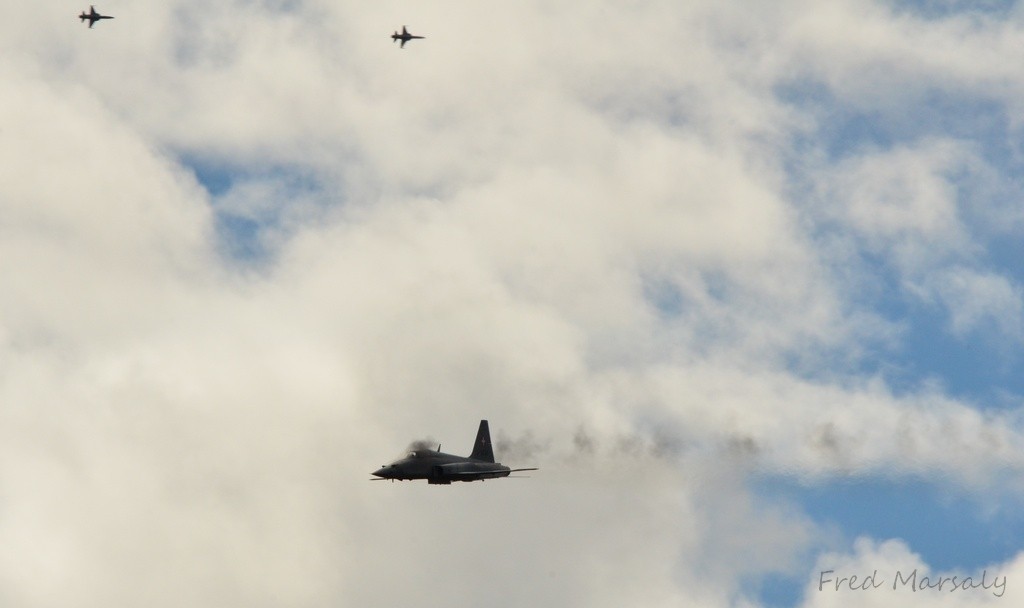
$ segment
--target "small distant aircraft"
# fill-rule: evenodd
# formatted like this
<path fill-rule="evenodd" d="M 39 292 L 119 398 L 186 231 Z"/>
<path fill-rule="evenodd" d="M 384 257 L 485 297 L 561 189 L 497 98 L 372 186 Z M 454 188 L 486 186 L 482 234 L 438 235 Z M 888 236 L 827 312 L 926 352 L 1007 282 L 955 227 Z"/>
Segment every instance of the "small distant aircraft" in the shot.
<path fill-rule="evenodd" d="M 509 476 L 511 472 L 539 470 L 535 468 L 526 468 L 512 469 L 495 462 L 489 434 L 488 420 L 481 420 L 473 450 L 469 458 L 447 454 L 434 450 L 418 448 L 411 451 L 403 458 L 384 466 L 371 474 L 377 477 L 374 481 L 387 479 L 396 480 L 405 480 L 426 479 L 429 484 L 449 484 L 454 481 L 476 481 Z"/>
<path fill-rule="evenodd" d="M 426 37 L 412 35 L 407 31 L 406 26 L 403 25 L 402 32 L 400 35 L 397 31 L 393 33 L 392 38 L 394 42 L 400 40 L 401 42 L 400 48 L 404 48 L 405 43 L 413 39 L 423 39 Z"/>
<path fill-rule="evenodd" d="M 92 28 L 96 21 L 104 19 L 115 19 L 111 16 L 105 16 L 97 13 L 94 7 L 90 6 L 89 14 L 84 11 L 78 16 L 82 22 L 89 20 L 89 28 Z"/>

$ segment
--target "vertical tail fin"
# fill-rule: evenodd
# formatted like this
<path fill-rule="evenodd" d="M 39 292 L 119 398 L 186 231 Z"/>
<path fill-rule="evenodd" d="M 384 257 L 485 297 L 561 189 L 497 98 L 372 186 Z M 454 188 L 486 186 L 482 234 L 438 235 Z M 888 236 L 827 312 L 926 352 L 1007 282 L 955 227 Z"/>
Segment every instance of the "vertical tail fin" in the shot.
<path fill-rule="evenodd" d="M 489 462 L 495 462 L 490 438 L 488 420 L 481 420 L 473 450 L 470 456 L 471 459 Z"/>

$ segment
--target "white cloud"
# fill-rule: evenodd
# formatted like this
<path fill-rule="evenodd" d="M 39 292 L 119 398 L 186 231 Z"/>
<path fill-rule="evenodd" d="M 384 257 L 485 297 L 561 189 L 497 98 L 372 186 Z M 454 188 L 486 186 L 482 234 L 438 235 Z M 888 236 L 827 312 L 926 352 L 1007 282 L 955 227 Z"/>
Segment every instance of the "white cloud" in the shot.
<path fill-rule="evenodd" d="M 990 95 L 1017 106 L 1012 100 L 1020 81 L 1019 67 L 997 59 L 1019 44 L 1022 34 L 1018 15 L 1007 16 L 952 13 L 943 19 L 920 19 L 907 12 L 897 13 L 885 4 L 866 0 L 832 2 L 826 7 L 812 6 L 810 2 L 789 4 L 793 18 L 787 22 L 782 36 L 784 53 L 796 59 L 793 66 L 825 81 L 831 90 L 846 103 L 887 115 L 912 116 L 915 103 L 922 103 L 930 89 L 967 92 L 977 95 Z"/>
<path fill-rule="evenodd" d="M 894 249 L 903 243 L 921 241 L 921 248 L 928 247 L 931 256 L 940 256 L 950 250 L 962 249 L 964 239 L 958 215 L 956 187 L 948 175 L 962 163 L 965 154 L 953 141 L 926 142 L 916 148 L 878 151 L 843 162 L 829 181 L 828 201 L 835 207 L 835 213 L 844 215 L 849 224 L 869 241 L 881 241 Z M 919 265 L 925 261 L 914 259 L 906 264 Z M 915 257 L 923 257 L 925 253 L 916 253 Z"/>
<path fill-rule="evenodd" d="M 824 170 L 825 191 L 842 193 L 843 209 L 810 209 L 790 189 L 791 137 L 814 127 L 774 93 L 791 79 L 822 73 L 841 95 L 863 66 L 849 57 L 875 44 L 885 66 L 907 30 L 928 39 L 968 35 L 947 25 L 907 24 L 853 2 L 816 14 L 799 1 L 773 9 L 661 2 L 567 6 L 536 3 L 440 5 L 174 2 L 158 6 L 111 5 L 115 20 L 88 31 L 56 9 L 19 7 L 0 29 L 0 467 L 0 603 L 7 605 L 296 606 L 428 604 L 749 605 L 742 582 L 792 568 L 817 531 L 804 515 L 756 499 L 744 482 L 750 472 L 788 473 L 813 481 L 838 475 L 950 476 L 959 488 L 989 485 L 1020 470 L 1020 424 L 1012 415 L 988 415 L 936 391 L 897 395 L 880 380 L 858 376 L 856 364 L 880 333 L 877 311 L 849 295 L 839 250 L 824 250 L 815 232 L 823 214 L 842 225 L 856 257 L 865 245 L 903 253 L 908 282 L 947 277 L 920 260 L 932 246 L 957 263 L 982 237 L 965 227 L 946 171 L 974 161 L 971 148 L 940 139 L 866 155 Z M 533 478 L 446 488 L 365 482 L 369 472 L 411 440 L 429 434 L 454 453 L 466 451 L 477 419 L 509 437 L 509 463 L 543 467 Z M 1019 309 L 1019 290 L 1009 279 L 960 263 L 961 272 L 937 288 L 963 332 Z M 250 275 L 219 255 L 217 211 L 254 219 L 274 238 L 272 255 Z M 203 191 L 182 159 L 240 170 L 220 197 Z M 402 22 L 429 37 L 400 51 L 386 37 Z M 896 88 L 879 76 L 862 104 L 898 101 Z M 898 64 L 904 73 L 932 79 L 930 56 Z M 299 193 L 286 186 L 293 171 L 313 184 Z M 844 33 L 867 23 L 873 33 L 859 42 Z"/>
<path fill-rule="evenodd" d="M 1018 280 L 1001 269 L 984 269 L 989 241 L 1005 233 L 1015 234 L 1017 222 L 998 197 L 992 197 L 977 185 L 985 178 L 995 181 L 991 169 L 969 143 L 929 139 L 910 147 L 868 150 L 819 171 L 816 211 L 825 223 L 836 225 L 843 239 L 853 240 L 852 249 L 879 259 L 884 271 L 893 273 L 901 293 L 895 295 L 928 305 L 940 305 L 948 315 L 948 330 L 959 339 L 979 329 L 996 329 L 999 341 L 1014 345 L 1021 339 L 1021 289 Z M 874 275 L 859 278 L 865 283 L 879 281 Z"/>
<path fill-rule="evenodd" d="M 965 268 L 952 268 L 945 272 L 937 273 L 928 279 L 927 289 L 938 296 L 950 312 L 951 331 L 960 336 L 981 329 L 995 329 L 999 335 L 1017 342 L 1023 337 L 1024 307 L 1021 287 L 1005 277 L 990 273 L 980 272 Z"/>

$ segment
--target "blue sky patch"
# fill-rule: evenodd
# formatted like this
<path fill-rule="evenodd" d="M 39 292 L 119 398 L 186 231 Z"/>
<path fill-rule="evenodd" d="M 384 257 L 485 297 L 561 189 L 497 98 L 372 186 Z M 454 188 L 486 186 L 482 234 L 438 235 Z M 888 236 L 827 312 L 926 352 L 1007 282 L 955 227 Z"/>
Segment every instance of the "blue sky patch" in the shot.
<path fill-rule="evenodd" d="M 210 204 L 215 216 L 216 230 L 222 250 L 227 257 L 237 262 L 262 264 L 272 257 L 274 247 L 282 241 L 280 237 L 300 226 L 313 209 L 324 204 L 323 187 L 315 177 L 307 170 L 276 166 L 256 167 L 236 167 L 221 163 L 185 158 L 181 162 L 193 172 L 197 181 L 210 194 Z"/>
<path fill-rule="evenodd" d="M 929 20 L 938 20 L 964 14 L 982 15 L 997 18 L 1006 17 L 1014 7 L 1015 2 L 1004 0 L 890 0 L 888 3 L 896 14 L 906 13 Z"/>
<path fill-rule="evenodd" d="M 753 491 L 769 503 L 783 502 L 794 505 L 825 530 L 839 530 L 845 546 L 826 548 L 835 551 L 849 551 L 856 537 L 866 536 L 878 540 L 901 539 L 935 571 L 961 570 L 971 572 L 1013 558 L 1024 544 L 1024 515 L 1019 508 L 1019 500 L 995 490 L 992 494 L 971 494 L 960 486 L 908 478 L 893 479 L 865 478 L 850 480 L 836 480 L 814 485 L 805 485 L 791 479 L 775 476 L 756 479 L 752 483 Z M 814 567 L 815 553 L 806 557 L 803 571 L 790 576 L 774 574 L 764 577 L 755 588 L 755 594 L 765 605 L 772 608 L 797 605 L 807 584 L 807 575 Z M 821 539 L 824 550 L 830 539 Z"/>

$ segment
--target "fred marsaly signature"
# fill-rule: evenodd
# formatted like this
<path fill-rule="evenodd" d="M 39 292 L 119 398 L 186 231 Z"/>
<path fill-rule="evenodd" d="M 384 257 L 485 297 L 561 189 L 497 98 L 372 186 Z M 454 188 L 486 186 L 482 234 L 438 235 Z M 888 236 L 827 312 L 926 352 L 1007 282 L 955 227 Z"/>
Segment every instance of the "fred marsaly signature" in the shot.
<path fill-rule="evenodd" d="M 920 574 L 917 569 L 907 572 L 897 570 L 889 576 L 880 575 L 877 569 L 866 575 L 855 574 L 841 575 L 832 570 L 820 570 L 818 588 L 818 592 L 833 591 L 868 591 L 881 588 L 895 590 L 908 589 L 914 592 L 950 592 L 989 591 L 996 597 L 1002 597 L 1005 593 L 1007 581 L 1006 576 L 989 576 L 988 570 L 983 570 L 980 577 L 974 576 L 933 576 Z"/>

